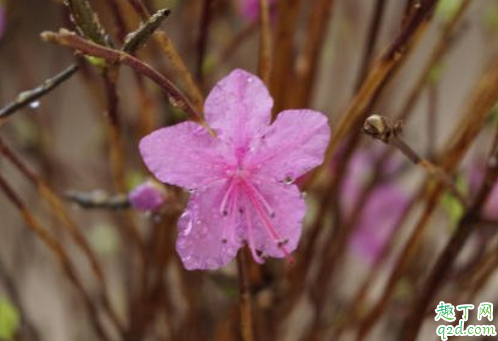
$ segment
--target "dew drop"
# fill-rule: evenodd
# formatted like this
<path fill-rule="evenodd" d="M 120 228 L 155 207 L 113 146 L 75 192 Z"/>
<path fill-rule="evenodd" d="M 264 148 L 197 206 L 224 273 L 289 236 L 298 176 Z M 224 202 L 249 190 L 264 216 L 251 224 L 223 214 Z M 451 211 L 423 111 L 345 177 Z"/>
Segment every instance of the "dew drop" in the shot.
<path fill-rule="evenodd" d="M 248 83 L 252 83 L 253 81 L 254 80 L 250 77 L 248 77 L 247 80 Z"/>
<path fill-rule="evenodd" d="M 291 178 L 293 177 L 287 176 L 286 175 L 284 182 L 285 180 L 285 184 L 290 185 L 294 183 L 295 179 Z"/>
<path fill-rule="evenodd" d="M 30 103 L 29 106 L 31 109 L 35 109 L 39 108 L 40 104 L 40 101 L 34 101 Z"/>

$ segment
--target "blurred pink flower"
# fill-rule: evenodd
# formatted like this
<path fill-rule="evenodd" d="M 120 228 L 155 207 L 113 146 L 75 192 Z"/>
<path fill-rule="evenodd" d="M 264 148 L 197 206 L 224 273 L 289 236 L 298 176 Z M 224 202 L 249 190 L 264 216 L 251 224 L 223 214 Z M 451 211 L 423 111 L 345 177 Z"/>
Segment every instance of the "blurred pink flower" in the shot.
<path fill-rule="evenodd" d="M 260 13 L 259 0 L 240 0 L 239 3 L 239 8 L 242 15 L 247 21 L 253 22 L 257 20 L 258 20 Z M 276 0 L 268 0 L 268 4 L 271 8 L 276 2 Z"/>
<path fill-rule="evenodd" d="M 409 197 L 395 184 L 391 182 L 384 182 L 373 189 L 356 219 L 356 222 L 349 246 L 354 253 L 361 256 L 368 263 L 374 263 L 380 255 L 403 213 L 409 204 Z M 368 153 L 362 151 L 353 156 L 341 190 L 346 215 L 351 217 L 355 210 L 359 200 L 365 188 L 366 180 L 370 175 L 372 169 L 379 157 L 378 152 Z M 385 166 L 384 173 L 393 174 L 400 165 L 396 160 L 389 160 Z"/>
<path fill-rule="evenodd" d="M 469 180 L 470 188 L 471 192 L 476 193 L 479 189 L 484 179 L 485 172 L 484 163 L 480 160 L 476 160 L 471 166 L 469 170 Z M 494 185 L 494 186 L 482 210 L 482 214 L 488 219 L 492 219 L 494 220 L 498 219 L 498 183 Z"/>
<path fill-rule="evenodd" d="M 273 101 L 262 81 L 258 77 L 239 69 L 232 72 L 214 87 L 205 102 L 205 114 L 207 122 L 217 133 L 217 137 L 211 136 L 207 129 L 193 122 L 186 122 L 158 130 L 142 139 L 140 149 L 145 164 L 160 181 L 189 189 L 192 193 L 186 209 L 178 221 L 179 235 L 176 247 L 186 269 L 218 269 L 235 257 L 240 247 L 246 241 L 256 262 L 263 262 L 263 257 L 289 258 L 291 252 L 295 250 L 301 234 L 301 227 L 305 212 L 305 203 L 297 187 L 291 181 L 322 163 L 324 154 L 330 135 L 327 118 L 321 113 L 307 109 L 283 111 L 270 126 Z"/>
<path fill-rule="evenodd" d="M 5 14 L 5 10 L 3 6 L 1 0 L 0 3 L 0 39 L 1 39 L 4 33 L 5 25 L 5 19 L 6 21 Z"/>
<path fill-rule="evenodd" d="M 155 211 L 159 209 L 164 203 L 165 199 L 164 192 L 153 183 L 148 181 L 136 187 L 129 195 L 129 199 L 131 206 L 135 209 L 146 212 Z"/>

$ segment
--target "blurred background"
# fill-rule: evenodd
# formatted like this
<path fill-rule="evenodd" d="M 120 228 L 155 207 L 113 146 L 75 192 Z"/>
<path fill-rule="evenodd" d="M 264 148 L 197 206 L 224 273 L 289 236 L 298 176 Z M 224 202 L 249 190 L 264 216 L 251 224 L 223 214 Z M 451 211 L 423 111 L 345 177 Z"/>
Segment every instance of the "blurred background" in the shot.
<path fill-rule="evenodd" d="M 188 119 L 184 112 L 170 105 L 162 89 L 122 65 L 115 86 L 108 86 L 106 67 L 67 48 L 41 41 L 42 31 L 75 30 L 68 7 L 58 0 L 0 0 L 0 108 L 75 63 L 80 69 L 57 88 L 20 109 L 0 123 L 0 136 L 5 146 L 0 157 L 0 172 L 38 222 L 63 248 L 63 256 L 36 232 L 10 198 L 0 193 L 0 340 L 240 340 L 236 264 L 215 272 L 188 272 L 183 269 L 174 249 L 176 222 L 189 195 L 177 188 L 155 184 L 165 202 L 149 213 L 129 206 L 128 194 L 139 185 L 152 180 L 143 165 L 136 144 L 149 131 Z M 401 331 L 427 275 L 466 211 L 455 196 L 445 190 L 438 197 L 424 233 L 389 291 L 389 298 L 374 317 L 369 312 L 386 292 L 386 286 L 425 207 L 423 189 L 427 187 L 427 170 L 410 162 L 402 153 L 379 141 L 360 135 L 357 126 L 341 140 L 341 147 L 322 168 L 321 177 L 306 189 L 307 212 L 303 241 L 296 253 L 297 264 L 291 267 L 282 260 L 269 260 L 264 267 L 249 266 L 256 340 L 402 340 Z M 416 6 L 425 1 L 375 0 L 269 0 L 273 70 L 283 70 L 276 55 L 288 55 L 288 79 L 275 79 L 278 72 L 271 74 L 270 90 L 277 100 L 277 109 L 306 107 L 321 111 L 329 117 L 333 135 L 376 61 L 398 36 Z M 436 163 L 450 142 L 481 78 L 498 68 L 498 0 L 440 0 L 408 47 L 399 52 L 400 61 L 364 113 L 404 118 L 403 140 L 418 154 Z M 258 73 L 260 34 L 258 0 L 143 0 L 143 5 L 152 13 L 165 8 L 172 10 L 159 29 L 168 38 L 169 50 L 152 36 L 137 55 L 190 95 L 190 89 L 170 52 L 172 45 L 192 75 L 204 97 L 219 79 L 237 67 Z M 469 237 L 442 288 L 429 307 L 418 340 L 437 340 L 433 311 L 440 300 L 456 304 L 498 301 L 496 290 L 498 192 L 495 187 L 486 204 L 476 232 Z M 480 187 L 498 116 L 496 108 L 472 142 L 463 160 L 450 174 L 463 195 L 472 198 Z M 115 48 L 121 47 L 125 34 L 138 28 L 143 19 L 131 0 L 90 0 Z M 283 21 L 290 20 L 290 43 L 285 45 L 279 32 Z M 33 180 L 8 159 L 9 152 L 36 175 Z M 83 248 L 86 243 L 105 279 L 100 278 Z M 117 122 L 109 104 L 113 89 L 117 97 Z M 52 193 L 60 199 L 62 214 L 50 203 Z M 66 214 L 79 232 L 71 233 Z"/>

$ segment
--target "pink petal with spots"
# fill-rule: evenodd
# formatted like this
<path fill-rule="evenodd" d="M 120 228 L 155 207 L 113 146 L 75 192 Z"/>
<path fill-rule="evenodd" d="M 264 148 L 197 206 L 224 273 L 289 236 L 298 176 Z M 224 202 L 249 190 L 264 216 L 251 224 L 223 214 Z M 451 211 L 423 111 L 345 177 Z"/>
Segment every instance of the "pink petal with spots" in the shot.
<path fill-rule="evenodd" d="M 227 264 L 235 257 L 238 250 L 241 246 L 239 234 L 240 226 L 240 215 L 237 210 L 232 211 L 230 215 L 223 215 L 220 209 L 224 197 L 227 191 L 227 183 L 219 183 L 197 191 L 192 194 L 187 207 L 184 213 L 180 218 L 178 222 L 179 234 L 176 245 L 177 251 L 186 269 L 191 270 L 212 270 L 217 269 Z"/>
<path fill-rule="evenodd" d="M 259 251 L 264 255 L 278 258 L 282 258 L 286 257 L 286 253 L 292 253 L 296 248 L 301 235 L 306 206 L 304 201 L 296 185 L 287 185 L 273 181 L 260 182 L 260 185 L 253 184 L 251 189 L 243 191 L 246 193 L 241 198 L 241 203 L 244 208 L 246 219 L 245 223 L 246 233 L 246 239 L 250 247 Z"/>
<path fill-rule="evenodd" d="M 147 167 L 160 181 L 178 186 L 195 189 L 220 178 L 225 161 L 221 143 L 210 135 L 206 129 L 193 122 L 185 122 L 169 127 L 160 129 L 143 138 L 140 142 L 140 152 Z"/>
<path fill-rule="evenodd" d="M 304 110 L 290 110 L 284 111 L 278 115 L 275 121 L 264 134 L 264 138 L 254 142 L 254 148 L 258 150 L 252 155 L 249 163 L 253 165 L 265 165 L 261 172 L 279 180 L 283 180 L 288 177 L 294 179 L 306 173 L 323 162 L 325 151 L 329 142 L 330 136 L 330 126 L 329 128 L 327 117 L 318 111 Z"/>
<path fill-rule="evenodd" d="M 233 144 L 233 148 L 247 147 L 252 138 L 257 135 L 269 125 L 271 117 L 271 109 L 273 105 L 273 101 L 264 83 L 256 76 L 240 69 L 236 69 L 216 84 L 205 101 L 205 116 L 209 125 L 218 132 L 220 138 L 226 142 Z"/>

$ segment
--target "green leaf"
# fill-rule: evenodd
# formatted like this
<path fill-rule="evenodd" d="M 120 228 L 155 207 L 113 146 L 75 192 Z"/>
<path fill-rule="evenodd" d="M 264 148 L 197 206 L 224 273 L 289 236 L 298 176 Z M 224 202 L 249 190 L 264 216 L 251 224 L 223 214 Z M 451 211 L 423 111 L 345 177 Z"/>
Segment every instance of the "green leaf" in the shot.
<path fill-rule="evenodd" d="M 462 0 L 440 0 L 437 6 L 436 10 L 436 14 L 442 21 L 447 22 L 451 20 L 456 14 L 462 3 Z"/>
<path fill-rule="evenodd" d="M 442 196 L 441 200 L 441 204 L 447 215 L 450 221 L 452 228 L 456 226 L 465 213 L 465 208 L 457 197 L 454 196 L 451 192 L 447 192 Z M 459 176 L 456 182 L 456 186 L 459 191 L 464 194 L 468 193 L 468 189 L 469 185 L 465 177 Z"/>
<path fill-rule="evenodd" d="M 484 24 L 487 28 L 493 31 L 498 31 L 498 3 L 494 2 L 489 8 L 488 7 L 484 13 L 484 19 L 483 17 Z"/>
<path fill-rule="evenodd" d="M 488 117 L 487 123 L 490 124 L 498 124 L 498 103 L 491 111 Z"/>
<path fill-rule="evenodd" d="M 9 341 L 14 340 L 15 335 L 18 330 L 20 326 L 20 315 L 17 307 L 7 298 L 1 295 L 0 300 L 0 340 L 4 340 Z"/>
<path fill-rule="evenodd" d="M 111 256 L 115 255 L 119 248 L 119 238 L 114 227 L 108 225 L 104 223 L 100 223 L 92 228 L 89 237 L 90 243 L 95 250 L 100 254 L 104 256 Z"/>
<path fill-rule="evenodd" d="M 438 83 L 441 78 L 442 73 L 444 68 L 444 64 L 441 62 L 439 62 L 434 65 L 433 66 L 430 71 L 428 77 L 428 81 L 431 85 L 432 84 Z"/>

